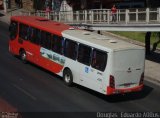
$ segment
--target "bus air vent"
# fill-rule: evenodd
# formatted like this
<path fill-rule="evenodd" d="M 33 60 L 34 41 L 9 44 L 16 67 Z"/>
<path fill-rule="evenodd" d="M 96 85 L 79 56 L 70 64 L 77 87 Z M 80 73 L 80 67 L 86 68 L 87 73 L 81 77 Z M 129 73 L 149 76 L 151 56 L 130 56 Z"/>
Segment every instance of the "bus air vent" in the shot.
<path fill-rule="evenodd" d="M 109 40 L 109 43 L 117 43 L 117 41 L 115 40 Z"/>
<path fill-rule="evenodd" d="M 59 23 L 55 23 L 55 25 L 59 26 L 61 24 Z"/>
<path fill-rule="evenodd" d="M 50 21 L 48 19 L 42 18 L 36 18 L 36 20 L 44 22 L 42 21 Z"/>
<path fill-rule="evenodd" d="M 74 30 L 76 28 L 70 27 L 69 30 Z"/>
<path fill-rule="evenodd" d="M 110 40 L 108 38 L 104 37 L 98 37 L 95 39 L 102 40 Z"/>
<path fill-rule="evenodd" d="M 90 32 L 83 32 L 83 35 L 90 35 Z"/>

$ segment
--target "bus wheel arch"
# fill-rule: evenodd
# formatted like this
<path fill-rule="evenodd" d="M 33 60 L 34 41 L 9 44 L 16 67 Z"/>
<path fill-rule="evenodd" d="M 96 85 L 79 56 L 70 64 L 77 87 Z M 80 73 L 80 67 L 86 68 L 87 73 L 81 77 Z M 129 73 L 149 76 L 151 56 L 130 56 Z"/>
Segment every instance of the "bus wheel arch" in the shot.
<path fill-rule="evenodd" d="M 23 63 L 27 63 L 27 61 L 26 56 L 27 58 L 26 52 L 22 47 L 19 51 L 19 56 Z"/>
<path fill-rule="evenodd" d="M 64 83 L 68 86 L 72 86 L 73 82 L 73 75 L 71 70 L 67 67 L 63 70 L 63 79 Z"/>

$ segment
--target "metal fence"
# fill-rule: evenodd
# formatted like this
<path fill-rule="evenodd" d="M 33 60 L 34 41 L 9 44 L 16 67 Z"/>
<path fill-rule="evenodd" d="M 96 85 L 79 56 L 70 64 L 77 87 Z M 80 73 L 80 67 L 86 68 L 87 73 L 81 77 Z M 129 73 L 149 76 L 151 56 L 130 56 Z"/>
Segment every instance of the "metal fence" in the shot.
<path fill-rule="evenodd" d="M 55 11 L 47 12 L 43 11 L 29 12 L 21 12 L 21 15 L 34 15 L 43 17 L 56 21 L 67 23 L 84 23 L 97 24 L 105 23 L 109 24 L 113 23 L 112 21 L 112 17 L 111 10 L 109 9 L 92 9 L 90 10 L 70 11 L 66 11 L 54 12 Z M 160 8 L 155 8 L 153 9 L 147 8 L 145 9 L 118 9 L 118 10 L 116 14 L 116 19 L 115 23 L 126 24 L 136 23 L 153 24 L 160 24 Z"/>

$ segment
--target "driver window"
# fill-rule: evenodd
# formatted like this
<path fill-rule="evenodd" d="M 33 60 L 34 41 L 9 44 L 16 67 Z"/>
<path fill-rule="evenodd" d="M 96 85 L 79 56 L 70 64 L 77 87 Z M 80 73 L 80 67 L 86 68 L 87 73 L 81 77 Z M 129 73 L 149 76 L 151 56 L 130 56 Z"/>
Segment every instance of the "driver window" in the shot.
<path fill-rule="evenodd" d="M 11 21 L 11 23 L 9 27 L 10 35 L 10 39 L 12 40 L 16 38 L 18 29 L 18 23 L 14 21 Z"/>

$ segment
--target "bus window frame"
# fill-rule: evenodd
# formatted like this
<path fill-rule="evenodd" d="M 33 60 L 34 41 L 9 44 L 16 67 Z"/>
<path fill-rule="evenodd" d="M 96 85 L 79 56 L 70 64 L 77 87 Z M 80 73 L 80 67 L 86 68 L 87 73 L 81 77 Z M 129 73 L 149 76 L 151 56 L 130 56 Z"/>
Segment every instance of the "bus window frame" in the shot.
<path fill-rule="evenodd" d="M 57 53 L 61 55 L 64 55 L 64 42 L 66 41 L 65 40 L 62 36 L 59 36 L 54 34 L 52 35 L 52 38 L 51 38 L 52 41 L 51 41 L 52 43 L 51 44 L 53 45 L 51 47 L 52 47 L 52 51 Z M 57 45 L 58 43 L 62 45 Z M 60 41 L 59 40 L 60 40 Z M 59 41 L 59 42 L 58 41 Z"/>
<path fill-rule="evenodd" d="M 88 66 L 90 66 L 91 65 L 91 54 L 92 54 L 92 47 L 91 46 L 89 46 L 82 43 L 79 43 L 79 45 L 78 45 L 78 55 L 77 55 L 77 61 Z M 90 55 L 87 56 L 84 56 L 85 53 L 84 53 L 85 51 L 83 51 L 83 54 L 80 53 L 80 46 L 85 46 L 85 47 L 90 48 Z M 85 62 L 86 61 L 86 57 L 89 57 L 88 60 L 87 59 L 88 63 Z M 82 58 L 85 58 L 85 59 L 83 59 L 83 61 L 82 61 Z M 80 58 L 80 54 L 82 58 Z M 85 60 L 85 61 L 84 61 Z"/>
<path fill-rule="evenodd" d="M 92 50 L 92 60 L 91 60 L 91 67 L 98 70 L 104 72 L 105 69 L 106 69 L 107 66 L 107 61 L 108 61 L 108 53 L 106 51 L 102 51 L 103 50 L 97 49 L 97 48 L 93 48 L 93 50 Z M 103 61 L 104 63 L 102 63 L 102 59 L 100 57 L 101 60 L 100 63 L 102 63 L 101 65 L 99 65 L 98 64 L 96 65 L 97 62 L 97 58 L 96 58 L 98 56 L 94 57 L 94 51 L 98 52 L 98 53 L 103 53 L 105 57 L 104 56 L 105 60 Z M 96 60 L 95 59 L 96 59 Z M 104 61 L 105 61 L 105 62 Z M 103 66 L 104 65 L 104 66 Z M 103 67 L 103 68 L 102 68 Z"/>
<path fill-rule="evenodd" d="M 19 23 L 19 37 L 20 39 L 27 41 L 27 40 L 30 40 L 30 37 L 28 36 L 29 35 L 28 30 L 30 26 L 23 23 Z M 24 32 L 24 27 L 26 31 Z M 24 33 L 26 33 L 25 36 Z M 23 28 L 21 29 L 21 28 Z M 23 27 L 22 26 L 23 26 Z M 23 29 L 23 30 L 22 29 Z M 24 36 L 23 35 L 24 35 Z"/>
<path fill-rule="evenodd" d="M 77 42 L 66 38 L 65 40 L 64 49 L 64 56 L 73 60 L 76 60 L 77 59 L 78 51 L 78 43 Z M 72 47 L 74 43 L 74 49 L 71 47 L 70 46 L 72 45 Z M 70 44 L 69 45 L 68 47 L 66 43 Z M 69 50 L 69 51 L 68 52 L 68 50 Z M 72 44 L 71 44 L 71 43 L 72 43 Z"/>

